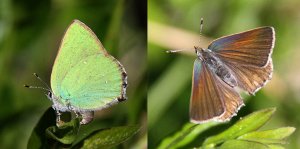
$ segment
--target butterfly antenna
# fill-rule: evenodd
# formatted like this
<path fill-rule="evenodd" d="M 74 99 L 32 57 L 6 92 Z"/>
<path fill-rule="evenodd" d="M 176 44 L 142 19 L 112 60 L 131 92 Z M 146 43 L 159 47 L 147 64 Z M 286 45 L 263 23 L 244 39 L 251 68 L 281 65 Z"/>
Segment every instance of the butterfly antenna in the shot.
<path fill-rule="evenodd" d="M 27 85 L 25 83 L 24 87 L 29 88 L 39 89 L 47 91 L 50 91 L 51 93 L 51 90 L 41 87 L 37 86 L 33 86 Z"/>
<path fill-rule="evenodd" d="M 202 36 L 203 24 L 203 18 L 201 18 L 200 21 L 200 37 L 199 42 L 201 42 L 201 40 L 200 40 Z"/>
<path fill-rule="evenodd" d="M 41 80 L 39 81 L 43 83 L 41 84 L 43 84 L 47 87 L 49 91 L 51 91 L 50 87 L 46 84 L 48 83 L 46 83 L 39 77 L 37 73 L 33 73 L 34 76 L 39 80 Z"/>
<path fill-rule="evenodd" d="M 185 50 L 167 50 L 166 53 L 174 53 L 183 51 Z"/>
<path fill-rule="evenodd" d="M 203 18 L 201 18 L 200 21 L 200 37 L 203 37 L 202 36 L 203 22 Z M 184 51 L 186 50 L 167 50 L 166 53 L 174 53 Z M 201 38 L 198 40 L 200 41 Z"/>

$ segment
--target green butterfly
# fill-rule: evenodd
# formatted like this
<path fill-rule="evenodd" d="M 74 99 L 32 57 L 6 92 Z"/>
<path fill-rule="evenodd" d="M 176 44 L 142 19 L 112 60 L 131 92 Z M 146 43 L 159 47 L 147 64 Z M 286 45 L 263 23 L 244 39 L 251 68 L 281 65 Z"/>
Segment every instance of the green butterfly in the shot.
<path fill-rule="evenodd" d="M 127 75 L 124 68 L 120 62 L 110 55 L 107 52 L 97 37 L 90 28 L 78 20 L 74 20 L 66 31 L 60 45 L 59 51 L 52 69 L 51 80 L 51 86 L 52 90 L 49 89 L 47 96 L 53 103 L 52 108 L 56 111 L 57 119 L 57 126 L 61 122 L 60 118 L 61 112 L 72 111 L 77 115 L 83 116 L 80 124 L 87 124 L 93 120 L 95 110 L 100 110 L 111 106 L 119 102 L 126 100 Z"/>

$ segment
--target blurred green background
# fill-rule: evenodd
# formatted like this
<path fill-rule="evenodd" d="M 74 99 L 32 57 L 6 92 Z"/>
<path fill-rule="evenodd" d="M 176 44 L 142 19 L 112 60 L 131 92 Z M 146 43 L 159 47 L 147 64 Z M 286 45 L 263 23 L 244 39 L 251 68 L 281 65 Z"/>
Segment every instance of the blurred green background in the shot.
<path fill-rule="evenodd" d="M 106 1 L 88 0 L 84 1 L 80 0 L 30 0 L 26 1 L 18 0 L 1 0 L 0 3 L 0 148 L 5 149 L 12 148 L 16 149 L 21 148 L 26 148 L 27 142 L 34 127 L 43 113 L 51 104 L 42 91 L 38 90 L 24 88 L 23 84 L 42 86 L 41 83 L 31 74 L 35 72 L 48 83 L 50 78 L 51 70 L 61 40 L 66 29 L 73 19 L 79 19 L 92 29 L 101 41 L 108 52 L 120 61 L 125 68 L 128 74 L 128 85 L 127 92 L 128 100 L 112 107 L 96 113 L 96 120 L 92 123 L 96 123 L 104 128 L 116 126 L 121 126 L 139 124 L 143 126 L 140 132 L 119 148 L 145 148 L 147 140 L 146 115 L 146 81 L 146 67 L 147 63 L 146 58 L 146 34 L 147 20 L 146 1 L 132 0 L 114 0 Z"/>
<path fill-rule="evenodd" d="M 262 26 L 274 26 L 276 33 L 276 42 L 272 57 L 274 65 L 273 79 L 261 90 L 254 96 L 244 96 L 244 101 L 246 106 L 242 108 L 229 124 L 224 126 L 225 129 L 241 117 L 259 109 L 270 107 L 276 107 L 277 111 L 271 120 L 263 129 L 267 129 L 288 126 L 296 127 L 298 129 L 288 138 L 289 144 L 285 147 L 293 149 L 300 148 L 300 118 L 299 114 L 300 102 L 300 60 L 300 49 L 299 45 L 300 33 L 300 1 L 294 0 L 288 0 L 284 1 L 280 0 L 241 0 L 237 1 L 233 0 L 222 1 L 200 0 L 148 0 L 148 72 L 149 76 L 148 87 L 148 132 L 149 148 L 155 148 L 166 137 L 173 134 L 181 129 L 183 124 L 189 122 L 189 100 L 191 92 L 191 82 L 193 62 L 197 56 L 194 53 L 193 46 L 207 47 L 210 41 L 215 38 L 226 35 L 240 32 Z M 185 52 L 173 54 L 167 54 L 165 50 L 187 49 Z M 204 24 L 202 36 L 199 35 L 199 23 L 202 16 L 204 19 Z M 206 138 L 199 138 L 194 141 L 194 146 L 200 146 L 201 140 Z M 210 131 L 211 135 L 221 131 L 218 128 Z"/>

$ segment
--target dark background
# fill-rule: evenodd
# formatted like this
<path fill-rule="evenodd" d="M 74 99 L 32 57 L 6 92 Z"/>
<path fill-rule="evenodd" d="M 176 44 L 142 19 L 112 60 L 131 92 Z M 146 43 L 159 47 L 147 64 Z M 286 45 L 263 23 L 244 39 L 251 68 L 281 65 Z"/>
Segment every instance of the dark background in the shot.
<path fill-rule="evenodd" d="M 146 146 L 146 84 L 145 80 L 146 76 L 146 34 L 147 20 L 146 1 L 132 0 L 112 0 L 108 1 L 100 0 L 67 0 L 63 1 L 57 0 L 29 0 L 25 1 L 21 0 L 1 0 L 0 3 L 0 148 L 6 149 L 9 148 L 26 148 L 27 142 L 34 127 L 43 113 L 51 104 L 42 91 L 38 90 L 24 88 L 22 84 L 41 86 L 41 83 L 31 74 L 35 72 L 46 82 L 49 83 L 52 66 L 61 40 L 66 29 L 73 19 L 78 19 L 83 22 L 93 30 L 110 54 L 119 60 L 125 68 L 128 74 L 128 89 L 127 91 L 128 101 L 119 104 L 112 107 L 96 113 L 96 120 L 92 123 L 97 123 L 105 128 L 116 126 L 139 124 L 143 126 L 140 132 L 120 147 L 123 148 L 135 147 L 140 148 Z"/>
<path fill-rule="evenodd" d="M 276 42 L 272 57 L 274 65 L 273 79 L 262 89 L 254 96 L 243 95 L 246 106 L 239 111 L 237 116 L 233 118 L 232 122 L 236 121 L 240 117 L 260 109 L 271 107 L 276 107 L 277 109 L 271 120 L 263 129 L 268 129 L 286 126 L 292 126 L 297 128 L 295 132 L 288 138 L 289 144 L 284 146 L 293 149 L 300 148 L 299 142 L 300 138 L 299 128 L 300 124 L 299 107 L 300 109 L 300 51 L 299 43 L 300 35 L 300 1 L 294 0 L 250 0 L 228 0 L 224 1 L 218 0 L 214 1 L 208 0 L 148 0 L 148 71 L 149 75 L 148 92 L 148 114 L 149 148 L 155 148 L 166 137 L 173 134 L 181 129 L 184 124 L 189 122 L 189 102 L 191 91 L 191 83 L 193 62 L 197 56 L 194 53 L 193 46 L 200 46 L 206 48 L 210 40 L 222 36 L 240 32 L 262 26 L 274 26 L 276 33 Z M 202 16 L 204 19 L 204 23 L 201 41 L 199 43 L 199 23 Z M 173 54 L 168 54 L 164 51 L 174 49 L 190 49 L 185 52 Z M 200 146 L 201 137 L 193 142 L 195 146 Z M 212 130 L 212 134 L 216 132 L 221 130 Z"/>

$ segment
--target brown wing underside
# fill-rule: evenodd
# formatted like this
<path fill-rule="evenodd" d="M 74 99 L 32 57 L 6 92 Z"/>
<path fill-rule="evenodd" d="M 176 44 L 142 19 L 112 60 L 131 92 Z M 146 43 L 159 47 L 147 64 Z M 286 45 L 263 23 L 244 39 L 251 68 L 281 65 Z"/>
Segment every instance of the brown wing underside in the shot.
<path fill-rule="evenodd" d="M 243 104 L 243 102 L 240 97 L 238 93 L 232 88 L 225 83 L 219 78 L 214 74 L 213 74 L 207 66 L 198 59 L 196 59 L 194 65 L 194 70 L 192 86 L 192 92 L 190 104 L 190 117 L 192 122 L 197 123 L 202 123 L 210 120 L 223 121 L 229 120 L 233 116 L 234 116 L 237 111 Z"/>

